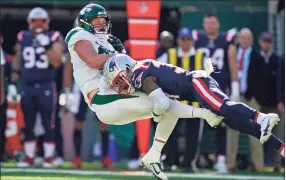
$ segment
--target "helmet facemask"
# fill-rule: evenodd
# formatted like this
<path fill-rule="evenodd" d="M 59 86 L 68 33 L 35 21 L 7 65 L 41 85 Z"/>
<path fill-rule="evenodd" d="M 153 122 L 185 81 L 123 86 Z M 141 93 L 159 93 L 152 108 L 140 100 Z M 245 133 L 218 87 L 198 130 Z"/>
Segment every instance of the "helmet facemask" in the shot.
<path fill-rule="evenodd" d="M 125 95 L 129 95 L 135 91 L 135 90 L 130 81 L 129 80 L 129 74 L 128 70 L 122 70 L 118 72 L 116 76 L 115 76 L 110 84 L 110 88 L 114 90 L 119 94 Z"/>
<path fill-rule="evenodd" d="M 110 34 L 111 32 L 112 25 L 111 25 L 110 21 L 110 17 L 108 16 L 102 16 L 103 17 L 101 18 L 105 18 L 106 23 L 99 23 L 95 25 L 92 24 L 92 20 L 90 20 L 90 22 L 82 20 L 80 20 L 85 27 L 85 29 L 90 29 L 88 30 L 94 34 Z M 102 17 L 101 16 L 97 16 L 98 17 L 94 17 L 93 19 L 98 18 Z"/>

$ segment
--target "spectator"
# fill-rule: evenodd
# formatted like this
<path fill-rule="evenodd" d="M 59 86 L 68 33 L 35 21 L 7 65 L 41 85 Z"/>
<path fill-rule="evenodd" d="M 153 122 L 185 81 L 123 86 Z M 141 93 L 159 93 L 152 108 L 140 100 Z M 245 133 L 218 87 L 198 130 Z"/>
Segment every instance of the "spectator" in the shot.
<path fill-rule="evenodd" d="M 166 154 L 166 159 L 164 165 L 168 168 L 174 169 L 175 165 L 177 162 L 177 157 L 179 153 L 178 146 L 179 127 L 183 122 L 185 126 L 185 141 L 186 146 L 183 155 L 182 167 L 185 171 L 189 172 L 193 172 L 197 170 L 196 166 L 199 154 L 199 145 L 201 140 L 204 122 L 200 119 L 194 119 L 190 120 L 186 119 L 184 120 L 179 120 L 175 128 L 170 136 L 168 141 L 165 146 L 164 151 Z M 178 48 L 172 48 L 165 52 L 161 57 L 157 59 L 160 62 L 167 63 L 181 67 L 186 70 L 192 71 L 193 70 L 201 70 L 203 67 L 203 62 L 204 54 L 200 51 L 196 51 L 194 47 L 192 36 L 192 32 L 189 28 L 185 27 L 179 30 L 178 36 L 177 40 Z M 190 102 L 193 106 L 197 107 L 200 105 L 196 102 Z"/>
<path fill-rule="evenodd" d="M 173 47 L 174 43 L 174 38 L 173 34 L 168 31 L 163 31 L 160 33 L 159 40 L 159 46 L 156 51 L 156 59 L 158 60 L 161 56 L 162 55 L 166 52 L 168 51 L 168 49 Z"/>
<path fill-rule="evenodd" d="M 253 50 L 252 46 L 253 40 L 253 36 L 251 30 L 247 28 L 242 28 L 239 34 L 238 41 L 239 41 L 237 58 L 238 60 L 238 77 L 240 81 L 240 101 L 255 109 L 260 109 L 255 99 L 255 92 L 257 91 L 255 86 L 257 79 L 252 72 L 252 68 L 255 68 L 255 63 L 260 61 L 260 55 Z M 236 169 L 236 161 L 238 148 L 239 138 L 239 132 L 228 128 L 227 133 L 227 162 L 228 168 L 231 172 Z M 259 172 L 264 172 L 264 163 L 262 146 L 258 139 L 254 138 L 253 136 L 249 136 L 251 153 L 251 159 L 254 165 L 255 170 Z"/>
<path fill-rule="evenodd" d="M 259 85 L 257 89 L 259 89 L 259 93 L 257 97 L 257 100 L 260 106 L 260 111 L 264 113 L 276 113 L 278 114 L 276 97 L 277 97 L 276 91 L 277 89 L 276 87 L 277 71 L 279 63 L 279 58 L 273 49 L 273 43 L 274 39 L 272 34 L 268 32 L 262 32 L 259 39 L 260 50 L 260 54 L 262 57 L 260 63 L 259 63 L 256 68 L 260 71 L 256 73 L 259 74 L 260 80 Z M 280 160 L 273 161 L 273 165 L 276 169 L 280 169 L 281 165 L 281 158 L 278 159 Z M 265 149 L 265 154 L 270 154 L 268 153 L 268 149 Z"/>

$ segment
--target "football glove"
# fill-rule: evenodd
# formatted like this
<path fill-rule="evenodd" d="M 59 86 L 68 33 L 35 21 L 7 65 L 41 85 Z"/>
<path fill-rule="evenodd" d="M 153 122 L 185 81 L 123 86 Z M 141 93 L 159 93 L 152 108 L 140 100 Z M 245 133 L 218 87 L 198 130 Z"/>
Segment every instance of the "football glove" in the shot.
<path fill-rule="evenodd" d="M 122 53 L 126 53 L 126 51 L 122 43 L 119 39 L 112 35 L 109 35 L 108 38 L 108 40 L 107 40 L 113 47 L 117 52 Z"/>
<path fill-rule="evenodd" d="M 52 44 L 49 37 L 45 34 L 43 33 L 41 33 L 37 35 L 36 38 L 41 46 L 42 46 L 46 49 L 50 49 L 52 46 Z"/>

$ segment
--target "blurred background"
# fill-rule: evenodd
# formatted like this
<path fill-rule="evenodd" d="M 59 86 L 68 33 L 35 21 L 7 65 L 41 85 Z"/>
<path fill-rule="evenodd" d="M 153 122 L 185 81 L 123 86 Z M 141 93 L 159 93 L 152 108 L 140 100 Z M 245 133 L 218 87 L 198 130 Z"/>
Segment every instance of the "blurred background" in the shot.
<path fill-rule="evenodd" d="M 196 47 L 196 40 L 194 36 L 194 30 L 205 31 L 203 24 L 206 14 L 212 14 L 220 24 L 219 33 L 233 34 L 233 40 L 237 47 L 237 59 L 239 63 L 241 54 L 239 48 L 251 48 L 260 58 L 266 68 L 264 72 L 266 76 L 261 77 L 261 82 L 257 82 L 257 92 L 262 91 L 266 93 L 262 95 L 254 93 L 253 97 L 247 99 L 247 103 L 254 103 L 253 107 L 266 112 L 278 112 L 281 116 L 281 125 L 275 130 L 275 134 L 284 142 L 285 126 L 284 105 L 285 89 L 281 88 L 285 86 L 285 58 L 285 0 L 279 0 L 189 0 L 162 0 L 161 5 L 157 43 L 156 58 L 160 59 L 163 54 L 168 52 L 170 48 Z M 55 138 L 56 151 L 53 157 L 53 167 L 68 167 L 94 169 L 114 169 L 114 168 L 135 170 L 140 169 L 139 159 L 145 152 L 144 144 L 151 142 L 156 124 L 152 122 L 148 130 L 150 139 L 139 138 L 135 123 L 122 126 L 109 126 L 102 124 L 90 110 L 83 105 L 81 95 L 77 87 L 71 83 L 68 92 L 64 84 L 65 65 L 69 59 L 68 51 L 62 54 L 62 64 L 56 71 L 55 81 L 57 82 L 58 100 L 57 105 L 56 124 L 57 134 Z M 3 52 L 6 62 L 3 66 L 5 70 L 6 101 L 7 106 L 0 111 L 7 114 L 1 117 L 1 127 L 7 127 L 1 130 L 1 146 L 6 148 L 1 153 L 1 165 L 5 167 L 16 166 L 25 159 L 23 142 L 25 122 L 20 105 L 21 101 L 19 90 L 21 82 L 17 83 L 16 91 L 9 85 L 14 84 L 11 79 L 12 70 L 11 64 L 15 57 L 15 47 L 18 33 L 23 30 L 28 30 L 27 16 L 33 8 L 40 7 L 46 10 L 50 18 L 49 29 L 58 31 L 65 37 L 69 30 L 74 26 L 74 22 L 81 8 L 90 2 L 97 3 L 105 7 L 112 19 L 112 34 L 119 38 L 128 51 L 130 45 L 129 41 L 126 5 L 126 0 L 100 0 L 94 1 L 74 0 L 0 0 L 0 28 Z M 246 135 L 228 131 L 228 128 L 222 125 L 221 130 L 212 129 L 200 121 L 192 123 L 182 120 L 177 126 L 163 151 L 162 161 L 166 171 L 194 173 L 200 171 L 214 171 L 222 173 L 241 171 L 258 172 L 269 172 L 284 173 L 284 159 L 278 157 L 274 152 L 259 145 Z M 35 123 L 34 132 L 37 137 L 37 151 L 33 166 L 40 166 L 43 161 L 43 138 L 45 131 L 41 123 L 41 117 L 37 114 L 37 123 Z M 193 35 L 178 36 L 180 28 L 186 28 Z M 269 101 L 260 100 L 269 97 L 273 99 Z M 249 72 L 241 70 L 245 76 Z M 231 141 L 234 135 L 236 141 Z M 5 132 L 6 140 L 2 137 Z M 263 56 L 268 53 L 270 57 Z M 245 96 L 243 91 L 240 96 Z"/>

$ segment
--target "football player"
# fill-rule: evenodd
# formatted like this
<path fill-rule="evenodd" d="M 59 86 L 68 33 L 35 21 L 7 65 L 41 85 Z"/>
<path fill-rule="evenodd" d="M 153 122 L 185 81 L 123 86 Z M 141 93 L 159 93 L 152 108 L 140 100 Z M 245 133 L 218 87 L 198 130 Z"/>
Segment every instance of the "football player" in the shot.
<path fill-rule="evenodd" d="M 111 88 L 114 88 L 121 94 L 129 95 L 124 90 L 129 89 L 131 85 L 135 88 L 149 94 L 160 89 L 173 97 L 177 97 L 179 100 L 196 101 L 200 103 L 204 107 L 209 109 L 214 113 L 225 118 L 223 122 L 231 128 L 258 138 L 262 144 L 265 144 L 276 150 L 284 157 L 284 143 L 279 140 L 276 136 L 272 135 L 272 130 L 279 120 L 278 114 L 265 114 L 250 108 L 244 104 L 235 102 L 229 99 L 228 96 L 223 93 L 218 84 L 213 78 L 209 76 L 213 71 L 213 67 L 210 59 L 206 60 L 205 67 L 206 67 L 206 71 L 199 70 L 190 72 L 178 67 L 152 60 L 145 60 L 137 62 L 131 73 L 126 60 L 109 60 L 105 63 L 104 73 Z"/>
<path fill-rule="evenodd" d="M 33 164 L 33 160 L 35 156 L 35 150 L 36 146 L 35 137 L 33 130 L 37 112 L 40 112 L 42 120 L 43 126 L 45 128 L 44 143 L 44 160 L 43 167 L 52 167 L 52 162 L 55 148 L 54 139 L 55 115 L 57 94 L 56 93 L 56 86 L 54 82 L 54 78 L 55 68 L 57 68 L 61 65 L 62 49 L 62 37 L 60 33 L 61 32 L 49 30 L 49 25 L 50 19 L 48 13 L 42 8 L 38 7 L 31 10 L 28 15 L 27 19 L 29 27 L 29 30 L 20 31 L 17 36 L 18 41 L 15 47 L 16 54 L 13 63 L 12 81 L 16 82 L 20 79 L 21 83 L 21 88 L 20 92 L 21 96 L 21 104 L 23 111 L 25 123 L 25 130 L 24 128 L 25 140 L 24 146 L 25 154 L 24 162 L 20 162 L 17 166 L 27 167 Z"/>
<path fill-rule="evenodd" d="M 141 92 L 135 92 L 130 96 L 120 95 L 117 91 L 110 89 L 103 75 L 102 70 L 106 61 L 110 59 L 115 62 L 123 58 L 127 58 L 129 68 L 131 68 L 133 60 L 124 55 L 117 55 L 125 52 L 124 48 L 120 40 L 110 34 L 111 26 L 110 17 L 102 6 L 95 4 L 87 4 L 80 12 L 78 16 L 78 27 L 72 29 L 67 35 L 65 39 L 69 50 L 73 67 L 73 75 L 76 83 L 79 87 L 87 104 L 97 115 L 100 120 L 107 124 L 120 125 L 130 123 L 140 119 L 144 119 L 152 117 L 152 111 L 154 116 L 158 116 L 164 114 L 162 119 L 154 118 L 159 122 L 157 127 L 153 145 L 149 152 L 144 157 L 142 161 L 145 166 L 153 172 L 155 176 L 161 179 L 167 179 L 166 175 L 162 172 L 160 161 L 161 151 L 163 147 L 174 127 L 179 117 L 186 117 L 190 118 L 195 117 L 199 117 L 205 119 L 213 126 L 219 123 L 222 119 L 212 113 L 208 110 L 200 108 L 194 108 L 175 101 L 171 101 L 164 95 L 160 89 L 148 95 Z M 125 89 L 126 92 L 131 93 L 135 90 L 129 85 L 130 89 Z M 154 104 L 152 99 L 156 99 Z"/>

